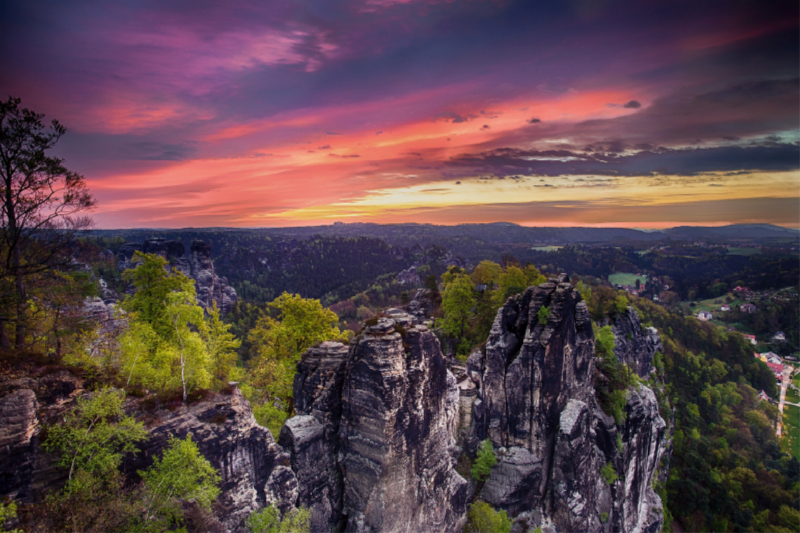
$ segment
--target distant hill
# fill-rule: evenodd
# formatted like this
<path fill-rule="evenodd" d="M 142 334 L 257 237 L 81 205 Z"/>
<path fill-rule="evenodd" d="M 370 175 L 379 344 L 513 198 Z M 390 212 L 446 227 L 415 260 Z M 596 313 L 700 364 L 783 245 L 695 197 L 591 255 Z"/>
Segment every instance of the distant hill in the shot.
<path fill-rule="evenodd" d="M 800 231 L 767 224 L 738 224 L 729 226 L 711 227 L 684 226 L 663 230 L 663 234 L 674 238 L 691 240 L 698 239 L 704 240 L 723 241 L 743 240 L 760 241 L 775 239 L 800 239 Z"/>

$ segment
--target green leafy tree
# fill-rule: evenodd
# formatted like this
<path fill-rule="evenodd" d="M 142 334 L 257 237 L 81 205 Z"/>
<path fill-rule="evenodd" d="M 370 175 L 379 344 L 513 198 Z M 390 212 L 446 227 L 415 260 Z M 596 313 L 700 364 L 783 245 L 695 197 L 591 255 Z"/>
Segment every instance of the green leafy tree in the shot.
<path fill-rule="evenodd" d="M 498 308 L 503 305 L 510 296 L 521 293 L 527 288 L 528 279 L 524 271 L 516 266 L 509 266 L 504 273 L 500 275 L 499 282 L 499 287 L 495 294 L 495 303 Z"/>
<path fill-rule="evenodd" d="M 237 380 L 242 376 L 236 365 L 238 358 L 237 351 L 242 343 L 230 330 L 232 326 L 222 321 L 215 302 L 208 312 L 207 324 L 208 326 L 205 335 L 206 344 L 210 363 L 210 372 L 217 386 L 224 386 L 227 382 Z"/>
<path fill-rule="evenodd" d="M 510 533 L 512 526 L 512 521 L 507 515 L 506 511 L 495 511 L 488 503 L 479 500 L 471 505 L 467 513 L 468 521 L 464 529 L 465 533 Z"/>
<path fill-rule="evenodd" d="M 491 440 L 487 439 L 481 443 L 471 470 L 472 478 L 478 481 L 483 481 L 487 478 L 491 471 L 491 468 L 495 465 L 497 461 L 493 451 Z"/>
<path fill-rule="evenodd" d="M 471 316 L 471 310 L 476 304 L 476 300 L 473 285 L 470 277 L 465 274 L 454 274 L 445 288 L 442 297 L 442 308 L 445 316 L 441 322 L 441 327 L 446 334 L 456 340 L 459 353 L 465 353 L 469 347 L 469 342 L 466 343 L 466 349 L 462 349 Z"/>
<path fill-rule="evenodd" d="M 177 271 L 169 273 L 165 270 L 166 260 L 156 255 L 136 252 L 133 260 L 139 263 L 137 267 L 125 273 L 125 278 L 131 280 L 136 290 L 133 295 L 125 299 L 122 305 L 130 314 L 128 331 L 121 337 L 120 342 L 124 371 L 127 376 L 127 382 L 164 391 L 181 390 L 184 402 L 192 389 L 211 385 L 213 366 L 203 336 L 209 334 L 203 311 L 196 301 L 194 281 Z M 219 342 L 215 348 L 225 350 L 222 339 L 216 338 Z M 223 333 L 218 326 L 217 334 Z"/>
<path fill-rule="evenodd" d="M 10 345 L 5 324 L 15 321 L 14 345 L 18 349 L 24 346 L 26 339 L 28 297 L 27 283 L 30 278 L 68 263 L 70 258 L 66 252 L 76 240 L 76 232 L 91 227 L 91 221 L 85 214 L 95 203 L 88 190 L 83 176 L 66 168 L 63 159 L 46 155 L 68 130 L 54 119 L 48 127 L 43 122 L 44 115 L 20 107 L 21 99 L 9 97 L 6 101 L 0 102 L 0 296 L 0 347 L 6 348 Z"/>
<path fill-rule="evenodd" d="M 492 261 L 487 260 L 483 260 L 472 270 L 471 277 L 473 283 L 477 285 L 484 284 L 489 288 L 499 279 L 503 271 L 500 265 Z"/>
<path fill-rule="evenodd" d="M 260 401 L 278 398 L 285 400 L 291 398 L 295 367 L 301 356 L 308 348 L 322 341 L 341 338 L 343 335 L 337 326 L 338 318 L 336 314 L 328 309 L 323 308 L 319 300 L 305 299 L 300 296 L 285 293 L 267 305 L 273 316 L 266 315 L 260 318 L 253 329 L 249 333 L 249 340 L 257 350 L 258 355 L 251 364 L 249 380 L 258 391 L 257 396 Z"/>
<path fill-rule="evenodd" d="M 310 533 L 310 510 L 306 509 L 293 509 L 289 511 L 281 518 L 279 511 L 270 505 L 262 509 L 251 514 L 246 521 L 247 528 L 253 533 Z"/>
<path fill-rule="evenodd" d="M 143 425 L 124 413 L 123 405 L 125 397 L 124 391 L 112 389 L 104 389 L 92 397 L 78 399 L 76 407 L 65 417 L 64 422 L 48 428 L 47 435 L 44 446 L 48 452 L 56 452 L 59 456 L 58 465 L 69 470 L 66 491 L 76 490 L 79 481 L 75 475 L 79 470 L 99 478 L 106 478 L 117 472 L 124 454 L 137 451 L 136 443 L 144 439 L 147 435 Z"/>
<path fill-rule="evenodd" d="M 537 286 L 547 281 L 546 277 L 532 264 L 527 264 L 523 270 L 526 278 L 526 287 L 533 286 Z"/>
<path fill-rule="evenodd" d="M 202 455 L 189 435 L 182 440 L 171 437 L 161 459 L 156 457 L 150 468 L 139 472 L 143 481 L 145 489 L 143 517 L 141 528 L 145 531 L 164 531 L 174 526 L 181 526 L 183 519 L 181 501 L 193 501 L 202 509 L 208 511 L 220 492 L 218 485 L 221 479 L 219 474 Z"/>

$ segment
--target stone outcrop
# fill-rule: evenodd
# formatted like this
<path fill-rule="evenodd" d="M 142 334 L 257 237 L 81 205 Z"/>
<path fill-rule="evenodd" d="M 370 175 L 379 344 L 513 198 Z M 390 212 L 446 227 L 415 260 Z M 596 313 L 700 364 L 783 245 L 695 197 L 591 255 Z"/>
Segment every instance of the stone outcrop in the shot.
<path fill-rule="evenodd" d="M 625 422 L 619 426 L 596 403 L 593 381 L 595 372 L 593 328 L 586 305 L 564 274 L 509 300 L 498 312 L 484 351 L 470 354 L 465 373 L 477 388 L 465 448 L 473 454 L 482 440 L 489 439 L 495 448 L 498 461 L 478 496 L 513 516 L 527 517 L 546 531 L 626 532 L 659 530 L 663 520 L 660 500 L 651 487 L 667 445 L 666 424 L 658 414 L 658 403 L 653 392 L 647 387 L 629 389 Z M 618 323 L 625 342 L 618 342 L 616 354 L 643 375 L 649 375 L 651 359 L 660 345 L 657 332 L 643 330 L 633 308 Z M 612 468 L 617 478 L 603 476 L 600 470 Z"/>
<path fill-rule="evenodd" d="M 652 327 L 646 328 L 642 327 L 636 308 L 628 307 L 627 311 L 617 316 L 613 323 L 612 328 L 616 338 L 614 353 L 618 360 L 625 363 L 641 377 L 647 379 L 652 369 L 652 363 L 655 353 L 662 350 L 660 338 L 656 329 Z"/>
<path fill-rule="evenodd" d="M 335 343 L 326 343 L 308 352 L 299 365 L 294 387 L 297 416 L 286 422 L 280 440 L 291 453 L 293 467 L 299 480 L 316 480 L 314 487 L 302 492 L 299 501 L 312 508 L 313 531 L 328 531 L 336 524 L 350 532 L 374 532 L 459 531 L 463 524 L 466 505 L 467 483 L 455 470 L 455 433 L 458 420 L 458 391 L 454 377 L 447 368 L 437 338 L 426 326 L 413 324 L 413 317 L 393 309 L 392 318 L 381 318 L 355 339 L 348 349 Z M 335 498 L 341 489 L 340 502 Z"/>
<path fill-rule="evenodd" d="M 284 510 L 293 506 L 297 497 L 297 481 L 289 466 L 289 457 L 274 440 L 269 430 L 257 424 L 249 403 L 235 386 L 230 394 L 218 394 L 199 402 L 179 406 L 174 410 L 163 409 L 149 414 L 148 440 L 139 444 L 140 452 L 127 458 L 122 469 L 130 474 L 150 466 L 154 455 L 160 454 L 171 436 L 182 439 L 190 435 L 205 458 L 220 472 L 221 478 L 218 517 L 228 531 L 245 531 L 244 520 L 254 511 L 272 502 Z M 140 401 L 130 400 L 127 407 L 134 414 L 141 413 Z"/>
<path fill-rule="evenodd" d="M 118 253 L 118 269 L 122 271 L 135 267 L 131 260 L 136 251 L 159 255 L 169 261 L 170 266 L 195 280 L 198 304 L 205 309 L 210 309 L 215 303 L 222 315 L 229 313 L 233 306 L 238 300 L 238 296 L 233 288 L 229 286 L 226 278 L 217 276 L 211 258 L 211 247 L 202 241 L 196 240 L 192 241 L 188 255 L 182 242 L 175 240 L 169 241 L 162 238 L 147 239 L 142 243 L 126 243 L 121 246 Z"/>

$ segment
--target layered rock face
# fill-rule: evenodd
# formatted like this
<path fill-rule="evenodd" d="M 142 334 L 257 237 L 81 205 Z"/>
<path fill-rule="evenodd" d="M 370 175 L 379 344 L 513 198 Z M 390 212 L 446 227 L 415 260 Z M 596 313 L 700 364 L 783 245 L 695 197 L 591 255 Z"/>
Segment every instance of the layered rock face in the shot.
<path fill-rule="evenodd" d="M 230 394 L 216 394 L 205 400 L 169 410 L 148 411 L 139 400 L 130 398 L 125 407 L 129 413 L 147 422 L 148 438 L 138 445 L 140 452 L 126 457 L 122 470 L 135 478 L 136 472 L 146 468 L 152 463 L 153 457 L 161 454 L 170 437 L 183 438 L 190 434 L 201 453 L 220 473 L 222 480 L 216 515 L 221 531 L 245 532 L 244 520 L 254 511 L 272 503 L 284 511 L 295 506 L 298 499 L 298 481 L 290 466 L 289 456 L 276 444 L 268 430 L 258 425 L 247 401 L 235 387 Z M 43 501 L 47 494 L 62 487 L 67 479 L 67 471 L 56 466 L 56 457 L 46 453 L 40 445 L 39 434 L 43 426 L 57 423 L 79 395 L 85 393 L 82 382 L 68 371 L 62 371 L 39 378 L 24 378 L 3 383 L 0 387 L 0 444 L 4 450 L 0 457 L 0 497 L 9 497 L 27 503 Z"/>
<path fill-rule="evenodd" d="M 222 315 L 227 314 L 238 300 L 238 296 L 233 288 L 229 286 L 226 278 L 217 276 L 211 258 L 211 247 L 202 241 L 194 240 L 191 244 L 188 256 L 182 241 L 169 241 L 159 238 L 145 240 L 143 244 L 135 243 L 124 243 L 119 250 L 119 257 L 118 268 L 122 271 L 135 267 L 131 260 L 136 251 L 159 255 L 167 259 L 172 267 L 195 280 L 198 304 L 205 309 L 210 309 L 214 303 Z"/>
<path fill-rule="evenodd" d="M 272 503 L 285 510 L 292 507 L 297 502 L 297 481 L 289 466 L 289 457 L 275 442 L 269 430 L 257 424 L 249 404 L 237 387 L 229 394 L 218 394 L 204 401 L 178 407 L 175 411 L 161 410 L 153 414 L 156 421 L 149 428 L 148 439 L 139 445 L 140 453 L 127 458 L 122 469 L 130 473 L 147 468 L 166 445 L 170 436 L 182 439 L 190 435 L 201 453 L 220 473 L 222 479 L 219 503 L 224 511 L 216 515 L 227 531 L 245 531 L 244 521 L 252 512 Z M 140 410 L 137 401 L 131 399 L 127 408 L 133 412 Z"/>
<path fill-rule="evenodd" d="M 612 328 L 616 338 L 614 351 L 617 359 L 626 364 L 641 377 L 647 378 L 652 370 L 652 361 L 656 352 L 662 350 L 660 338 L 655 328 L 643 328 L 636 309 L 632 307 L 628 307 L 627 311 L 619 315 L 614 322 Z"/>
<path fill-rule="evenodd" d="M 315 486 L 301 492 L 299 501 L 311 507 L 313 531 L 330 531 L 335 524 L 350 532 L 377 532 L 458 531 L 463 525 L 466 502 L 467 482 L 454 470 L 455 434 L 458 418 L 458 390 L 453 376 L 447 368 L 435 335 L 425 326 L 411 324 L 404 334 L 395 328 L 396 321 L 410 322 L 412 317 L 395 313 L 395 318 L 382 318 L 352 342 L 345 354 L 345 346 L 328 343 L 308 352 L 299 366 L 295 384 L 296 409 L 301 415 L 288 420 L 280 437 L 292 457 L 292 464 L 298 479 L 318 479 Z M 341 501 L 335 499 L 341 491 Z"/>
<path fill-rule="evenodd" d="M 527 516 L 547 531 L 658 531 L 663 521 L 660 502 L 651 485 L 666 447 L 666 425 L 659 415 L 656 397 L 649 388 L 629 389 L 625 423 L 619 426 L 596 404 L 594 386 L 594 338 L 588 309 L 564 274 L 509 300 L 496 316 L 484 353 L 474 352 L 467 361 L 467 374 L 479 390 L 472 406 L 471 425 L 466 445 L 473 453 L 482 439 L 491 439 L 499 461 L 478 496 L 513 515 Z M 658 344 L 657 333 L 643 331 L 634 310 L 629 310 L 625 342 L 618 344 L 620 360 L 641 363 L 641 372 L 649 374 L 649 365 Z M 600 473 L 612 467 L 618 479 Z"/>

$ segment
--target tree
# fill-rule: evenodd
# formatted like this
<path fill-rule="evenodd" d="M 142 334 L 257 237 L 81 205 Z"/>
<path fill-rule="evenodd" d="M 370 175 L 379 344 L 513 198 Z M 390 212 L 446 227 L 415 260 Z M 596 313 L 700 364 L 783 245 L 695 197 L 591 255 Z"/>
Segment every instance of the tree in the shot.
<path fill-rule="evenodd" d="M 488 503 L 479 500 L 471 505 L 468 511 L 468 521 L 464 530 L 467 533 L 510 533 L 512 526 L 512 521 L 507 515 L 506 511 L 495 511 Z"/>
<path fill-rule="evenodd" d="M 125 397 L 124 391 L 113 389 L 104 389 L 91 398 L 81 398 L 77 400 L 77 405 L 65 418 L 64 422 L 49 428 L 44 444 L 45 450 L 60 454 L 58 465 L 69 470 L 67 490 L 73 490 L 72 485 L 77 471 L 81 470 L 97 477 L 106 477 L 117 470 L 125 453 L 137 451 L 136 444 L 147 436 L 143 425 L 124 413 L 123 404 Z"/>
<path fill-rule="evenodd" d="M 509 266 L 503 274 L 501 274 L 499 281 L 499 288 L 496 292 L 496 304 L 498 308 L 503 305 L 510 296 L 521 293 L 527 288 L 528 278 L 523 270 L 515 266 Z"/>
<path fill-rule="evenodd" d="M 464 346 L 460 343 L 464 338 L 471 315 L 470 311 L 476 304 L 476 300 L 473 285 L 469 276 L 465 274 L 454 274 L 445 287 L 442 297 L 442 306 L 444 317 L 441 323 L 444 332 L 455 339 L 459 353 L 465 353 L 468 349 L 468 345 Z"/>
<path fill-rule="evenodd" d="M 472 465 L 471 474 L 474 480 L 483 481 L 488 477 L 492 467 L 496 464 L 497 461 L 493 451 L 493 446 L 490 440 L 486 439 L 481 444 L 478 450 L 475 463 Z"/>
<path fill-rule="evenodd" d="M 229 330 L 232 326 L 223 322 L 220 317 L 219 311 L 215 302 L 208 312 L 208 328 L 205 334 L 212 376 L 219 386 L 225 385 L 227 382 L 238 379 L 236 364 L 238 357 L 236 350 L 241 346 L 241 340 L 237 339 Z"/>
<path fill-rule="evenodd" d="M 310 530 L 310 510 L 306 509 L 293 509 L 289 511 L 281 518 L 278 509 L 270 505 L 258 511 L 252 513 L 246 521 L 247 528 L 253 533 L 308 533 Z"/>
<path fill-rule="evenodd" d="M 156 255 L 136 252 L 133 260 L 139 263 L 136 268 L 125 272 L 124 276 L 133 283 L 136 292 L 124 300 L 122 306 L 130 314 L 128 331 L 123 334 L 120 341 L 123 364 L 128 384 L 133 383 L 162 390 L 182 390 L 184 403 L 193 388 L 210 386 L 212 365 L 203 335 L 209 335 L 202 308 L 197 305 L 193 280 L 177 271 L 169 273 L 165 270 L 166 260 Z M 208 338 L 215 338 L 215 350 L 228 350 L 222 345 L 229 342 L 213 336 L 223 334 L 221 326 Z"/>
<path fill-rule="evenodd" d="M 54 119 L 49 127 L 43 124 L 44 115 L 20 107 L 21 99 L 9 97 L 7 101 L 0 103 L 0 220 L 0 280 L 4 282 L 0 290 L 1 308 L 15 310 L 15 316 L 0 314 L 0 347 L 9 347 L 5 323 L 15 320 L 15 348 L 23 348 L 26 333 L 27 279 L 67 262 L 64 252 L 75 239 L 76 232 L 91 226 L 91 219 L 82 214 L 94 206 L 95 202 L 88 190 L 83 176 L 66 168 L 63 164 L 63 159 L 45 155 L 68 130 Z M 5 282 L 8 278 L 13 281 L 13 286 L 8 286 Z"/>
<path fill-rule="evenodd" d="M 491 285 L 499 278 L 502 273 L 502 269 L 499 264 L 488 260 L 482 260 L 473 270 L 471 275 L 473 282 L 477 285 L 486 284 L 487 288 L 491 288 Z"/>
<path fill-rule="evenodd" d="M 179 525 L 182 521 L 181 501 L 193 500 L 202 509 L 208 511 L 220 492 L 218 485 L 221 480 L 219 473 L 200 453 L 196 445 L 192 440 L 191 435 L 187 435 L 186 439 L 182 440 L 171 437 L 161 459 L 156 457 L 150 468 L 139 472 L 145 486 L 145 492 L 143 520 L 145 531 L 165 531 L 172 525 Z"/>
<path fill-rule="evenodd" d="M 298 295 L 284 293 L 267 306 L 274 316 L 265 315 L 258 320 L 255 327 L 249 333 L 249 340 L 256 348 L 258 355 L 251 364 L 250 379 L 252 385 L 260 389 L 261 400 L 280 398 L 286 400 L 292 397 L 292 386 L 296 364 L 304 352 L 316 343 L 342 337 L 342 332 L 337 328 L 338 318 L 334 312 L 322 307 L 320 301 L 315 299 L 305 299 Z M 287 412 L 291 412 L 291 406 L 287 404 Z"/>

